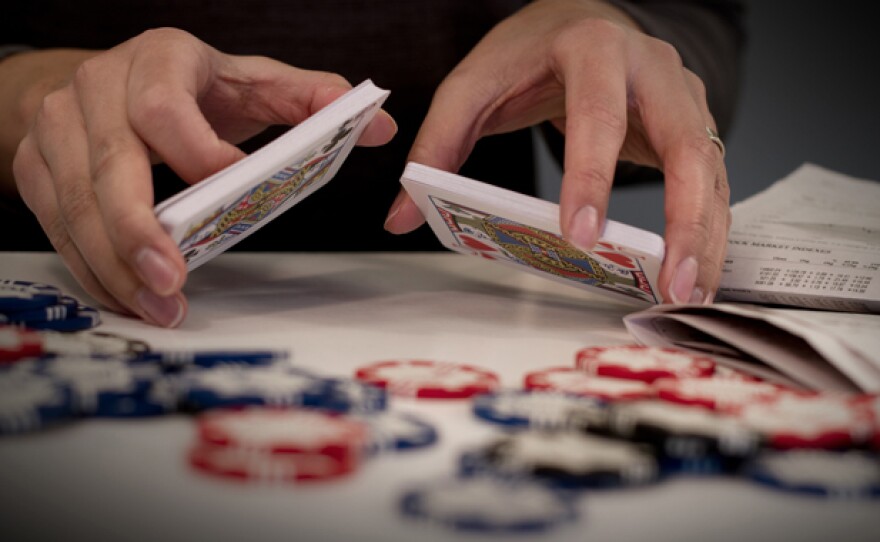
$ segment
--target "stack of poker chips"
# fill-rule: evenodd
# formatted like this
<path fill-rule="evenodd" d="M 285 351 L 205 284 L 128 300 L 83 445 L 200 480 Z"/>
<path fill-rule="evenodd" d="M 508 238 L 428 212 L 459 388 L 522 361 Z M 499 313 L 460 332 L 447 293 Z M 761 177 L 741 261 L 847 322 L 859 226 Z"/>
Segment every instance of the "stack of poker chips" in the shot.
<path fill-rule="evenodd" d="M 0 279 L 0 325 L 10 325 L 40 330 L 52 330 L 65 332 L 85 330 L 97 326 L 101 321 L 97 310 L 82 304 L 72 296 L 66 295 L 58 288 L 51 285 L 11 279 Z"/>

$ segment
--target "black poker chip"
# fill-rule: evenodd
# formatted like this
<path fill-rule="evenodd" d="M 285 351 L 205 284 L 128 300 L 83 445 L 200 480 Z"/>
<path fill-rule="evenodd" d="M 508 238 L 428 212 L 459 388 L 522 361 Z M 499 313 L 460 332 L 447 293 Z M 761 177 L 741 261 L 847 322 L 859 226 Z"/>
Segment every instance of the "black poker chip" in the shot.
<path fill-rule="evenodd" d="M 460 471 L 463 476 L 493 475 L 503 479 L 534 479 L 558 488 L 575 490 L 589 488 L 595 489 L 643 485 L 657 480 L 659 472 L 657 461 L 651 448 L 640 444 L 571 430 L 530 430 L 516 432 L 500 438 L 480 448 L 466 452 L 460 457 Z"/>
<path fill-rule="evenodd" d="M 650 445 L 655 450 L 664 474 L 672 474 L 682 472 L 707 474 L 735 472 L 744 462 L 754 456 L 760 449 L 762 442 L 761 436 L 736 418 L 716 413 L 702 407 L 686 406 L 660 401 L 643 401 L 613 405 L 609 417 L 609 431 L 620 438 Z"/>

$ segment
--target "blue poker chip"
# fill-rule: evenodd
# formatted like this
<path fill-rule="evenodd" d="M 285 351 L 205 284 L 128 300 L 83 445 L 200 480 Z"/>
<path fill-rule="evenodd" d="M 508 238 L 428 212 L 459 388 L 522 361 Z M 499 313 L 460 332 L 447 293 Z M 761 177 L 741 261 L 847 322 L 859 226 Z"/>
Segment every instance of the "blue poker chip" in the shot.
<path fill-rule="evenodd" d="M 474 415 L 483 420 L 509 427 L 558 428 L 567 427 L 574 423 L 585 424 L 589 420 L 591 426 L 604 426 L 607 415 L 607 405 L 598 399 L 551 391 L 527 390 L 504 390 L 497 392 L 482 394 L 474 397 L 472 407 Z"/>
<path fill-rule="evenodd" d="M 79 310 L 76 316 L 59 320 L 49 320 L 21 322 L 16 324 L 32 329 L 65 332 L 72 332 L 88 330 L 99 325 L 101 321 L 98 311 L 90 309 L 86 311 Z"/>
<path fill-rule="evenodd" d="M 438 433 L 434 426 L 414 415 L 390 411 L 356 418 L 367 425 L 369 435 L 367 445 L 367 453 L 372 454 L 384 451 L 402 451 L 423 448 L 435 444 L 438 439 Z"/>
<path fill-rule="evenodd" d="M 50 376 L 21 370 L 0 371 L 0 434 L 12 434 L 32 431 L 71 417 L 73 413 L 71 390 L 60 381 Z"/>
<path fill-rule="evenodd" d="M 62 382 L 71 389 L 73 400 L 73 410 L 77 415 L 92 417 L 134 417 L 151 416 L 168 413 L 176 408 L 177 396 L 169 380 L 163 378 L 157 368 L 132 364 L 127 359 L 121 358 L 74 357 L 68 356 L 33 361 L 30 366 L 34 372 L 51 376 Z"/>
<path fill-rule="evenodd" d="M 400 508 L 405 517 L 424 521 L 458 531 L 497 534 L 532 533 L 546 532 L 572 522 L 578 517 L 572 499 L 543 485 L 527 481 L 508 481 L 487 477 L 468 478 L 445 480 L 408 491 L 401 497 Z"/>
<path fill-rule="evenodd" d="M 137 357 L 138 361 L 157 363 L 165 370 L 169 372 L 176 372 L 193 368 L 211 368 L 228 365 L 249 366 L 270 366 L 289 357 L 288 353 L 284 351 L 266 350 L 244 350 L 240 351 L 230 350 L 226 351 L 196 350 L 192 351 L 178 350 L 160 350 L 156 351 L 143 351 Z"/>
<path fill-rule="evenodd" d="M 77 305 L 71 305 L 60 303 L 34 309 L 27 309 L 5 313 L 0 316 L 4 323 L 17 324 L 28 324 L 34 322 L 49 322 L 77 317 Z"/>
<path fill-rule="evenodd" d="M 327 378 L 326 382 L 327 386 L 323 397 L 312 406 L 341 413 L 364 414 L 371 414 L 386 410 L 388 401 L 388 393 L 385 389 L 368 383 L 346 378 Z"/>
<path fill-rule="evenodd" d="M 257 405 L 321 407 L 329 393 L 330 381 L 298 368 L 275 366 L 261 367 L 257 366 L 219 365 L 211 368 L 192 369 L 179 374 L 177 383 L 180 395 L 180 407 L 185 410 L 198 412 L 207 409 Z"/>
<path fill-rule="evenodd" d="M 803 449 L 774 452 L 766 452 L 760 455 L 744 468 L 746 476 L 759 483 L 776 489 L 810 496 L 834 499 L 880 499 L 880 457 L 871 453 L 857 450 L 837 451 Z"/>
<path fill-rule="evenodd" d="M 35 309 L 58 304 L 62 293 L 55 287 L 42 284 L 3 279 L 0 282 L 0 312 L 5 314 L 11 311 L 19 311 Z"/>

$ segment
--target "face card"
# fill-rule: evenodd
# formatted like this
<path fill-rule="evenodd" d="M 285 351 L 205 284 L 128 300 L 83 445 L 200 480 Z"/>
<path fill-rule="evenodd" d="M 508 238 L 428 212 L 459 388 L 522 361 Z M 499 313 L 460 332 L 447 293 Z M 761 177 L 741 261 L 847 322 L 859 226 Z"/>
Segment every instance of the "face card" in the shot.
<path fill-rule="evenodd" d="M 161 223 L 177 243 L 190 269 L 195 268 L 231 247 L 330 181 L 346 158 L 362 132 L 387 96 L 387 92 L 364 83 L 268 145 L 223 171 L 193 186 L 157 207 L 156 211 Z M 345 103 L 346 98 L 358 98 L 358 90 L 373 91 L 359 98 L 354 105 Z"/>
<path fill-rule="evenodd" d="M 456 182 L 444 184 L 451 174 L 433 175 L 430 184 L 423 182 L 425 171 L 414 171 L 408 168 L 402 181 L 441 242 L 452 250 L 502 263 L 561 282 L 612 296 L 625 302 L 640 304 L 658 304 L 660 299 L 655 287 L 663 252 L 651 254 L 627 245 L 624 236 L 614 235 L 617 239 L 603 238 L 591 253 L 582 252 L 563 239 L 551 224 L 558 221 L 558 207 L 550 203 L 457 176 Z M 625 227 L 625 229 L 646 234 L 646 239 L 656 243 L 655 234 Z"/>

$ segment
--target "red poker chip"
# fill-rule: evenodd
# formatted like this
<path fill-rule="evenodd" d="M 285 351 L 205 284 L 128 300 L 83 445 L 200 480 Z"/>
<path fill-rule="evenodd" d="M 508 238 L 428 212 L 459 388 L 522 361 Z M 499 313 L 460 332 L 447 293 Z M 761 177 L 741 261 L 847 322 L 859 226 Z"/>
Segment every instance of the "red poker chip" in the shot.
<path fill-rule="evenodd" d="M 555 367 L 529 373 L 525 376 L 524 385 L 526 389 L 554 391 L 601 399 L 607 401 L 618 401 L 647 399 L 654 396 L 654 390 L 651 385 L 642 381 L 614 378 L 590 374 L 580 369 L 569 367 Z"/>
<path fill-rule="evenodd" d="M 359 368 L 355 374 L 356 379 L 384 388 L 393 395 L 436 399 L 457 399 L 468 398 L 478 394 L 491 392 L 499 386 L 499 378 L 495 373 L 471 365 L 421 360 L 397 360 L 379 362 Z"/>
<path fill-rule="evenodd" d="M 357 463 L 368 436 L 368 430 L 364 424 L 337 414 L 317 410 L 286 408 L 247 408 L 232 410 L 213 411 L 201 416 L 198 421 L 198 433 L 201 443 L 216 447 L 231 448 L 270 455 L 316 455 L 328 457 L 347 466 Z"/>
<path fill-rule="evenodd" d="M 736 411 L 753 402 L 775 400 L 783 393 L 794 393 L 789 390 L 773 384 L 758 381 L 731 379 L 701 378 L 684 378 L 682 379 L 662 379 L 654 382 L 657 394 L 660 399 L 681 404 L 699 406 L 714 410 L 729 412 Z"/>
<path fill-rule="evenodd" d="M 244 482 L 277 483 L 290 483 L 328 481 L 350 474 L 356 470 L 357 463 L 342 461 L 330 456 L 319 454 L 273 454 L 233 447 L 199 444 L 192 448 L 189 454 L 189 464 L 198 470 L 212 475 Z"/>
<path fill-rule="evenodd" d="M 0 325 L 0 365 L 14 362 L 23 359 L 34 357 L 39 357 L 43 352 L 43 342 L 42 337 L 39 332 L 23 329 L 19 327 L 4 325 Z"/>
<path fill-rule="evenodd" d="M 754 402 L 741 408 L 736 414 L 745 424 L 761 433 L 770 446 L 779 449 L 804 448 L 835 449 L 865 444 L 874 436 L 875 430 L 873 419 L 868 409 L 855 396 L 840 394 L 809 394 L 785 393 L 772 400 Z"/>
<path fill-rule="evenodd" d="M 710 378 L 716 379 L 748 381 L 755 382 L 764 382 L 764 380 L 754 375 L 722 365 L 716 365 L 715 371 Z"/>
<path fill-rule="evenodd" d="M 576 355 L 576 365 L 579 369 L 602 376 L 638 380 L 650 383 L 662 378 L 707 377 L 714 373 L 715 363 L 711 357 L 697 355 L 680 349 L 636 345 L 605 347 L 589 347 L 578 351 Z"/>

